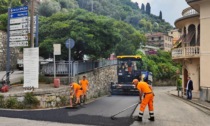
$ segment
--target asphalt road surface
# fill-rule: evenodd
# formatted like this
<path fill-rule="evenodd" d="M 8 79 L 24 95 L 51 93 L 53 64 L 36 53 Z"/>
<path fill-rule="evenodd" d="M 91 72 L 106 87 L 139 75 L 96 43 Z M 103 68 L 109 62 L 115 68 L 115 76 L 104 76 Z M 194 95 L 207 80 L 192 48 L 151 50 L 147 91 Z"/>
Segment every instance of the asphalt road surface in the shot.
<path fill-rule="evenodd" d="M 68 109 L 64 108 L 60 109 L 42 110 L 32 111 L 16 111 L 4 110 L 0 110 L 0 116 L 4 117 L 19 118 L 32 120 L 45 121 L 76 124 L 94 125 L 107 126 L 128 126 L 133 123 L 133 121 L 131 117 L 134 110 L 135 110 L 135 106 L 117 116 L 117 120 L 111 120 L 110 116 L 111 116 L 117 113 L 125 108 L 138 102 L 138 97 L 136 96 L 112 96 L 110 97 L 104 97 L 93 102 L 87 105 L 82 106 L 77 109 Z"/>
<path fill-rule="evenodd" d="M 154 106 L 155 122 L 151 122 L 146 118 L 149 118 L 149 115 L 148 108 L 145 109 L 144 115 L 143 122 L 139 122 L 135 121 L 131 126 L 141 126 L 139 125 L 148 126 L 210 126 L 210 115 L 207 114 L 201 111 L 200 110 L 200 109 L 193 106 L 186 100 L 180 100 L 180 99 L 170 95 L 166 93 L 171 90 L 175 90 L 177 88 L 175 87 L 155 87 L 154 89 L 155 95 L 154 102 Z M 134 116 L 136 116 L 138 115 L 138 111 L 135 111 Z"/>
<path fill-rule="evenodd" d="M 23 78 L 23 71 L 14 71 L 10 76 L 10 82 L 13 83 L 20 82 L 21 78 Z M 0 71 L 0 79 L 3 79 L 1 78 L 6 79 L 6 77 L 4 76 L 6 73 L 6 71 Z"/>

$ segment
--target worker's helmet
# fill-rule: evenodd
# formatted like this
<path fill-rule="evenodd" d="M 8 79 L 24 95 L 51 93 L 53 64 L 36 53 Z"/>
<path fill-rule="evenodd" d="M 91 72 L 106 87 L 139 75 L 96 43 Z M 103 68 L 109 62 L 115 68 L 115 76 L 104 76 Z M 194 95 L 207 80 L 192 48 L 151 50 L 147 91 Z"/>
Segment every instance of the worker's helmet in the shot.
<path fill-rule="evenodd" d="M 134 84 L 136 82 L 138 82 L 138 79 L 135 79 L 131 82 Z"/>

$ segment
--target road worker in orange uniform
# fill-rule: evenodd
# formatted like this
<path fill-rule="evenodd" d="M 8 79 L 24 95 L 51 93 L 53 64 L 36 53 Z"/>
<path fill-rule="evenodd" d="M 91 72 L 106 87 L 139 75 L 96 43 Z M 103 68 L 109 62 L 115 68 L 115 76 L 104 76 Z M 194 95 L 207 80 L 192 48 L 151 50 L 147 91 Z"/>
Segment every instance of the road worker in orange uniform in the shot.
<path fill-rule="evenodd" d="M 148 105 L 150 118 L 148 119 L 151 121 L 155 121 L 154 114 L 154 109 L 153 104 L 154 94 L 151 86 L 147 83 L 148 81 L 148 79 L 144 79 L 144 81 L 140 81 L 139 83 L 138 79 L 134 79 L 133 82 L 133 83 L 137 88 L 139 91 L 139 97 L 141 102 L 139 116 L 138 114 L 137 121 L 142 121 L 143 115 L 146 105 Z M 142 95 L 144 94 L 144 97 L 142 101 L 141 98 L 142 100 Z"/>
<path fill-rule="evenodd" d="M 83 103 L 85 103 L 86 99 L 86 97 L 88 89 L 89 83 L 87 79 L 86 80 L 86 75 L 85 77 L 84 75 L 82 80 L 80 80 L 80 85 L 82 86 L 83 92 Z"/>
<path fill-rule="evenodd" d="M 76 101 L 75 104 L 80 104 L 80 96 L 84 95 L 83 94 L 83 91 L 81 86 L 78 84 L 74 82 L 71 82 L 70 85 L 70 107 L 74 107 L 73 106 L 72 100 L 74 96 L 76 97 Z"/>

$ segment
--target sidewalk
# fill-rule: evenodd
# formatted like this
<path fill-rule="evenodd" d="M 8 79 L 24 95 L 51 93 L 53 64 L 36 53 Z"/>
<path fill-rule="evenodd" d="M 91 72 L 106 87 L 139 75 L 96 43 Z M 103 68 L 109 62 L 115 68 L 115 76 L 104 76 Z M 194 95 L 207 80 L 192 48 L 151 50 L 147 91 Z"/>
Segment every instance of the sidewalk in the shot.
<path fill-rule="evenodd" d="M 166 92 L 162 91 L 167 95 L 167 93 L 169 97 L 171 100 L 170 96 L 177 98 L 177 100 L 183 101 L 184 102 L 200 110 L 197 111 L 201 111 L 209 115 L 210 115 L 210 103 L 203 101 L 202 101 L 198 99 L 187 100 L 185 95 L 184 97 L 180 96 L 182 95 L 178 96 L 178 91 L 174 89 L 173 90 L 167 91 Z M 142 124 L 146 126 L 148 125 L 149 126 L 158 125 L 156 124 L 160 125 L 165 126 L 165 125 L 166 121 L 165 123 L 164 121 L 168 120 L 167 124 L 166 125 L 170 125 L 169 124 L 173 126 L 173 125 L 175 126 L 174 122 L 169 123 L 171 122 L 169 121 L 166 117 L 163 121 L 161 117 L 155 119 L 158 119 L 154 122 L 150 122 L 147 118 L 149 117 L 149 112 L 147 106 L 144 113 L 143 121 L 144 120 L 142 123 L 137 122 L 139 121 L 134 121 L 134 123 L 130 126 L 140 126 L 138 125 Z M 159 106 L 156 106 L 156 108 L 164 105 L 159 103 L 163 102 L 159 100 L 164 100 L 162 99 L 158 99 L 164 95 L 158 96 L 156 94 L 156 102 L 155 104 Z M 139 110 L 139 105 L 134 112 L 132 116 L 133 118 L 137 116 L 138 116 Z M 157 111 L 159 110 L 156 110 L 156 115 L 157 117 L 160 116 L 161 113 L 158 113 Z M 163 109 L 167 111 L 167 109 L 171 107 L 168 107 L 167 106 L 165 103 L 165 107 L 167 107 L 167 108 Z M 169 101 L 167 98 L 166 101 Z"/>
<path fill-rule="evenodd" d="M 181 97 L 183 96 L 178 96 L 178 91 L 177 90 L 173 90 L 168 92 L 169 94 L 177 97 L 181 99 L 186 101 L 187 102 L 189 102 L 204 108 L 210 110 L 210 103 L 203 101 L 202 100 L 193 98 L 192 100 L 187 100 L 186 97 L 186 96 Z"/>

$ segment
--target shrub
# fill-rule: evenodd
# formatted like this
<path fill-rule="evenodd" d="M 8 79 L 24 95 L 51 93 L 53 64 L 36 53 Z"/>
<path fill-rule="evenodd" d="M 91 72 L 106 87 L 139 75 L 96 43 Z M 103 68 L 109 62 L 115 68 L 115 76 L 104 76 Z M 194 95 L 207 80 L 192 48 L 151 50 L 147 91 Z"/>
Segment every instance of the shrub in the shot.
<path fill-rule="evenodd" d="M 30 93 L 26 93 L 24 96 L 24 101 L 23 102 L 26 106 L 26 108 L 33 108 L 38 106 L 39 104 L 39 100 L 34 96 L 32 92 L 28 92 Z"/>
<path fill-rule="evenodd" d="M 0 108 L 4 108 L 5 106 L 4 105 L 5 101 L 4 100 L 4 96 L 2 95 L 0 95 Z"/>
<path fill-rule="evenodd" d="M 51 84 L 53 82 L 51 78 L 45 76 L 40 74 L 39 77 L 39 82 L 45 82 L 47 84 Z"/>
<path fill-rule="evenodd" d="M 67 104 L 67 100 L 66 96 L 60 96 L 60 101 L 62 106 L 63 104 L 63 106 Z"/>
<path fill-rule="evenodd" d="M 10 98 L 6 100 L 5 105 L 6 108 L 12 108 L 12 109 L 17 107 L 18 102 L 16 98 L 10 97 Z"/>

